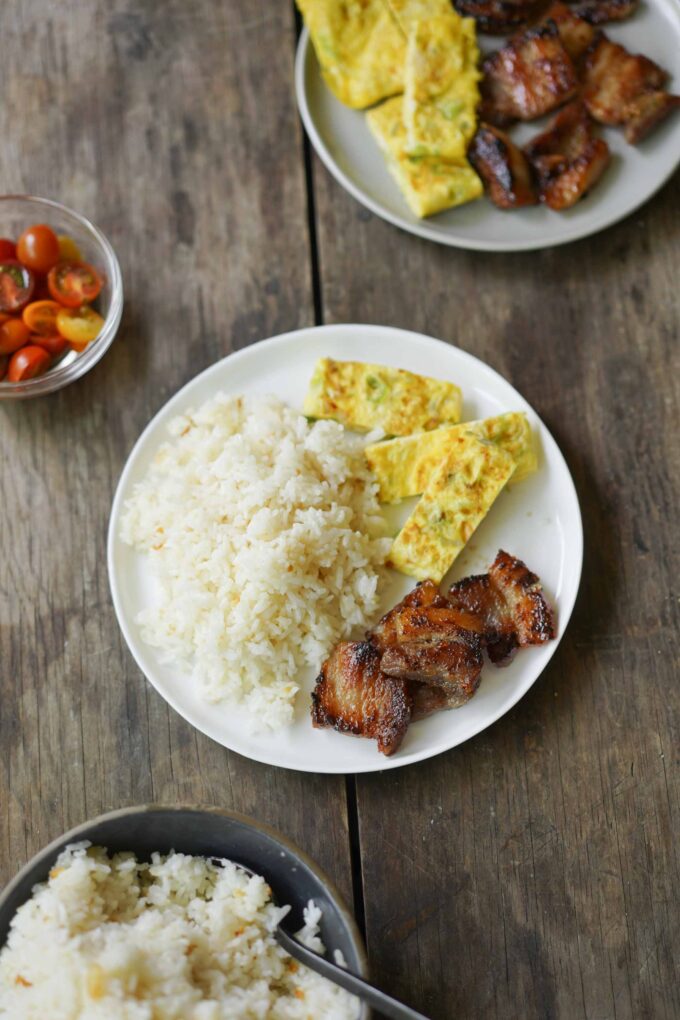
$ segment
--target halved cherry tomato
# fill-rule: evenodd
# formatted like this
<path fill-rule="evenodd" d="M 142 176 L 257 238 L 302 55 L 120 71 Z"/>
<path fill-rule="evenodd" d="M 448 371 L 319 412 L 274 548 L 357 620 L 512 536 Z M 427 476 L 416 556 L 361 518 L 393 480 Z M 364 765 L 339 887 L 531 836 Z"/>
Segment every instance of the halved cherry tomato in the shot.
<path fill-rule="evenodd" d="M 44 349 L 53 357 L 60 355 L 69 345 L 67 340 L 56 332 L 54 335 L 47 336 L 38 334 L 31 335 L 30 342 Z"/>
<path fill-rule="evenodd" d="M 70 308 L 77 308 L 92 301 L 97 297 L 101 290 L 103 281 L 95 268 L 85 263 L 65 262 L 57 265 L 51 269 L 48 275 L 48 286 L 52 297 L 63 305 Z"/>
<path fill-rule="evenodd" d="M 74 350 L 81 351 L 98 336 L 104 323 L 103 317 L 87 305 L 78 309 L 62 308 L 57 315 L 57 328 L 59 332 L 71 345 Z"/>
<path fill-rule="evenodd" d="M 20 236 L 17 243 L 17 258 L 26 267 L 36 272 L 47 273 L 57 262 L 59 258 L 59 244 L 56 233 L 48 226 L 41 223 L 28 228 Z"/>
<path fill-rule="evenodd" d="M 58 302 L 50 300 L 33 301 L 23 309 L 22 320 L 31 332 L 46 336 L 51 336 L 57 333 L 57 315 L 62 307 Z"/>
<path fill-rule="evenodd" d="M 28 345 L 13 354 L 10 360 L 7 373 L 7 380 L 11 382 L 17 382 L 30 379 L 46 371 L 50 364 L 50 355 L 40 347 L 33 345 Z"/>
<path fill-rule="evenodd" d="M 0 261 L 8 260 L 16 260 L 16 245 L 12 240 L 5 238 L 0 238 Z"/>
<path fill-rule="evenodd" d="M 6 374 L 9 361 L 9 356 L 5 355 L 0 355 L 0 381 L 4 378 Z"/>
<path fill-rule="evenodd" d="M 0 262 L 0 312 L 18 312 L 30 301 L 35 285 L 35 279 L 32 272 L 15 260 L 6 259 Z"/>
<path fill-rule="evenodd" d="M 76 242 L 71 237 L 64 235 L 58 235 L 59 251 L 59 261 L 68 262 L 74 262 L 78 263 L 83 261 L 81 252 Z"/>
<path fill-rule="evenodd" d="M 0 354 L 10 354 L 16 351 L 23 346 L 28 343 L 30 336 L 30 331 L 23 321 L 19 318 L 9 318 L 0 325 Z"/>

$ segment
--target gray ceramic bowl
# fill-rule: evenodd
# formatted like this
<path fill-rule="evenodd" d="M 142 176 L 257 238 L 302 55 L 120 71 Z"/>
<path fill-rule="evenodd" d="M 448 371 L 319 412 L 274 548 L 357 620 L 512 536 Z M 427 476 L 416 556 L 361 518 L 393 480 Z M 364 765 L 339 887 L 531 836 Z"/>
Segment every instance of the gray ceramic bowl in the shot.
<path fill-rule="evenodd" d="M 367 977 L 366 957 L 360 934 L 351 915 L 334 886 L 309 857 L 270 827 L 239 814 L 213 807 L 167 807 L 156 805 L 142 805 L 114 811 L 77 826 L 50 844 L 33 857 L 9 884 L 0 896 L 0 947 L 5 943 L 12 918 L 20 906 L 30 897 L 33 886 L 46 880 L 57 856 L 68 844 L 86 840 L 114 851 L 131 851 L 144 860 L 154 851 L 167 852 L 171 850 L 197 855 L 226 857 L 263 875 L 271 886 L 278 904 L 291 904 L 296 926 L 302 926 L 302 910 L 310 898 L 322 909 L 321 936 L 328 951 L 341 950 L 350 970 Z M 360 1020 L 368 1020 L 369 1012 L 365 1006 Z"/>

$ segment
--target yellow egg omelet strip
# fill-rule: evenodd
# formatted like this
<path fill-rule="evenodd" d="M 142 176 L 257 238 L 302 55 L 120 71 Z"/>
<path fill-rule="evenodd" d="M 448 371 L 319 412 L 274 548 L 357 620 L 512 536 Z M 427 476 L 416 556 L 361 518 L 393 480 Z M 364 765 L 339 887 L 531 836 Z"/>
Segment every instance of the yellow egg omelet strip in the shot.
<path fill-rule="evenodd" d="M 471 443 L 462 437 L 435 470 L 417 505 L 393 543 L 388 562 L 399 571 L 420 580 L 428 578 L 439 583 L 484 517 L 515 469 L 513 457 L 499 446 L 477 440 Z"/>
<path fill-rule="evenodd" d="M 404 121 L 406 132 L 405 152 L 413 156 L 427 156 L 456 161 L 464 158 L 477 126 L 476 110 L 480 100 L 479 81 L 481 76 L 478 68 L 479 56 L 474 19 L 460 17 L 449 5 L 447 14 L 415 21 L 409 26 L 405 70 Z"/>
<path fill-rule="evenodd" d="M 324 79 L 335 96 L 343 103 L 354 108 L 364 108 L 392 95 L 403 91 L 406 38 L 384 0 L 300 0 L 296 0 L 309 31 Z"/>
<path fill-rule="evenodd" d="M 481 197 L 484 188 L 480 179 L 465 158 L 456 164 L 435 158 L 409 156 L 405 151 L 406 133 L 403 118 L 403 97 L 398 96 L 369 111 L 366 116 L 370 129 L 386 157 L 388 168 L 396 180 L 411 210 L 419 217 L 425 217 Z"/>
<path fill-rule="evenodd" d="M 452 383 L 381 365 L 321 358 L 316 364 L 303 407 L 304 414 L 316 418 L 332 418 L 353 429 L 368 431 L 379 427 L 388 435 L 405 435 L 459 421 L 462 401 L 460 388 Z"/>
<path fill-rule="evenodd" d="M 438 16 L 445 16 L 452 11 L 451 0 L 386 0 L 387 5 L 406 37 L 413 22 Z"/>
<path fill-rule="evenodd" d="M 394 503 L 423 492 L 437 467 L 447 456 L 452 447 L 464 451 L 466 445 L 481 439 L 495 443 L 511 455 L 516 465 L 510 481 L 515 484 L 536 470 L 538 465 L 536 449 L 531 428 L 524 412 L 511 412 L 497 416 L 452 426 L 444 426 L 428 432 L 367 445 L 365 452 L 366 459 L 379 484 L 379 499 L 385 503 Z M 463 439 L 462 445 L 453 446 Z"/>

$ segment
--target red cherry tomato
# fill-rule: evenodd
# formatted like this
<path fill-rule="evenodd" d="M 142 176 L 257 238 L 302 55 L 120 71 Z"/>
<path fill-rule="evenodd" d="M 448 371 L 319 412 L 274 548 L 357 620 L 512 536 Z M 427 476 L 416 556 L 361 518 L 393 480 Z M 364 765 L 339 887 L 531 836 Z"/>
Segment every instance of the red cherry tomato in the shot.
<path fill-rule="evenodd" d="M 35 285 L 35 279 L 33 273 L 17 261 L 8 259 L 0 261 L 0 312 L 18 312 L 30 301 Z"/>
<path fill-rule="evenodd" d="M 0 354 L 11 354 L 19 349 L 29 342 L 30 335 L 30 331 L 23 321 L 18 318 L 9 318 L 0 324 Z"/>
<path fill-rule="evenodd" d="M 95 268 L 85 263 L 64 262 L 57 265 L 51 269 L 48 275 L 48 286 L 52 297 L 63 305 L 70 308 L 78 308 L 93 301 L 101 291 L 103 281 Z"/>
<path fill-rule="evenodd" d="M 6 374 L 9 360 L 9 356 L 5 355 L 0 355 L 0 381 L 3 380 Z"/>
<path fill-rule="evenodd" d="M 17 258 L 25 266 L 35 272 L 47 273 L 57 262 L 59 258 L 59 242 L 57 236 L 51 228 L 43 224 L 39 224 L 30 227 L 22 233 L 17 242 Z"/>
<path fill-rule="evenodd" d="M 16 245 L 12 240 L 5 238 L 0 238 L 0 261 L 8 260 L 16 260 Z"/>
<path fill-rule="evenodd" d="M 30 379 L 45 372 L 50 364 L 50 354 L 37 345 L 28 345 L 17 351 L 11 356 L 7 372 L 7 380 L 11 382 L 18 382 Z"/>
<path fill-rule="evenodd" d="M 56 357 L 63 353 L 69 346 L 68 341 L 58 333 L 53 334 L 55 335 L 48 336 L 37 334 L 32 334 L 30 338 L 30 343 L 39 346 L 48 352 L 52 357 Z"/>
<path fill-rule="evenodd" d="M 23 321 L 31 332 L 46 336 L 53 336 L 58 332 L 56 318 L 62 307 L 59 303 L 51 300 L 41 300 L 32 302 L 24 308 L 22 315 Z"/>

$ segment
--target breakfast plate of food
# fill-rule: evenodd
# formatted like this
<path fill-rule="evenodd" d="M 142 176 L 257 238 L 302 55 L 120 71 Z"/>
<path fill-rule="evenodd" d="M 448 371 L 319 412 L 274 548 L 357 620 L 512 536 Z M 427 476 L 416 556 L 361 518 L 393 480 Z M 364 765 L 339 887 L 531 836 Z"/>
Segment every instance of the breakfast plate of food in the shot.
<path fill-rule="evenodd" d="M 448 245 L 488 251 L 517 251 L 550 247 L 594 234 L 636 210 L 663 185 L 680 164 L 680 8 L 674 0 L 508 0 L 376 0 L 356 5 L 338 5 L 337 0 L 297 0 L 305 22 L 295 63 L 298 108 L 311 143 L 330 172 L 351 195 L 377 215 L 414 234 Z"/>
<path fill-rule="evenodd" d="M 474 736 L 509 710 L 533 684 L 552 656 L 568 624 L 580 581 L 583 540 L 578 500 L 568 468 L 553 438 L 527 402 L 494 370 L 451 344 L 391 327 L 355 324 L 313 327 L 266 340 L 231 355 L 203 372 L 175 395 L 146 427 L 129 456 L 114 498 L 108 535 L 108 563 L 113 602 L 124 637 L 141 670 L 171 706 L 194 726 L 230 749 L 261 762 L 311 772 L 356 773 L 397 767 L 438 754 Z"/>

